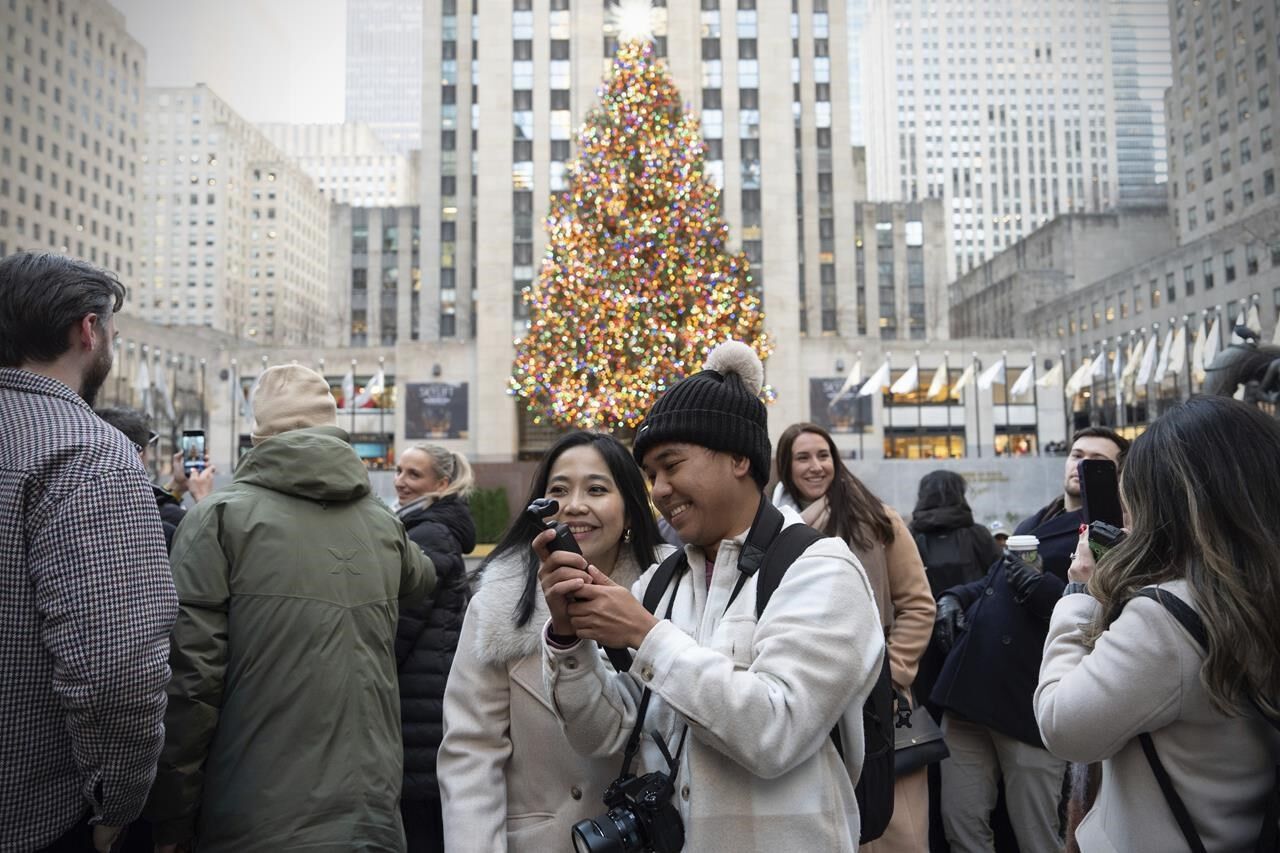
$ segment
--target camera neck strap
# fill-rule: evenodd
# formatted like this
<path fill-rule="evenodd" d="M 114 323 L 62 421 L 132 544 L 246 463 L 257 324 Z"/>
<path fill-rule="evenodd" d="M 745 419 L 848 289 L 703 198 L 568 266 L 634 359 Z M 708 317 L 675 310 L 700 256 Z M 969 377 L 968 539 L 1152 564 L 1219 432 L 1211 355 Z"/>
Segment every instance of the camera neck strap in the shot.
<path fill-rule="evenodd" d="M 652 693 L 646 686 L 643 691 L 637 711 L 636 721 L 625 748 L 621 775 L 626 776 L 630 774 L 633 761 L 638 752 L 645 718 Z M 674 579 L 674 586 L 663 619 L 670 620 L 679 586 L 688 569 L 688 561 L 681 561 Z M 666 745 L 660 734 L 655 733 L 654 737 L 665 757 L 673 767 L 677 766 L 683 750 L 687 725 L 674 759 L 670 754 Z"/>

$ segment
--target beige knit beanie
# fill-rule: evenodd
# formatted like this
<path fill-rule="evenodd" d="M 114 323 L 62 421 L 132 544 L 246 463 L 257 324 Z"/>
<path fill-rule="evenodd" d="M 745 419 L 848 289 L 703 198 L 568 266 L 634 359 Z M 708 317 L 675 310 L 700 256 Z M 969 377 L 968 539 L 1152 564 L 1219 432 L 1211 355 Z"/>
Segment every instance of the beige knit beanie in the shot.
<path fill-rule="evenodd" d="M 269 368 L 262 373 L 254 389 L 252 403 L 255 425 L 251 438 L 254 446 L 275 435 L 292 430 L 312 427 L 337 425 L 336 403 L 326 380 L 317 372 L 298 365 L 280 365 Z"/>

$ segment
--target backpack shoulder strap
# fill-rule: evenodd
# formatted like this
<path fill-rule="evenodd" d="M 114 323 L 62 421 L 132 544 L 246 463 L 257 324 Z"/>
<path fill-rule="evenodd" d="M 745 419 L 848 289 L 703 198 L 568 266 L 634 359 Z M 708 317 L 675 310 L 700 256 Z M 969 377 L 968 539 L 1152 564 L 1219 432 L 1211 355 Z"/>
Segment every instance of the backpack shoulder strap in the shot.
<path fill-rule="evenodd" d="M 688 559 L 683 549 L 678 549 L 663 560 L 655 571 L 645 591 L 643 598 L 643 605 L 650 613 L 656 613 L 656 609 L 663 595 L 669 586 L 673 577 L 687 569 L 688 565 Z"/>
<path fill-rule="evenodd" d="M 822 533 L 806 524 L 801 523 L 788 526 L 782 529 L 767 548 L 759 573 L 756 590 L 756 609 L 757 619 L 763 613 L 773 593 L 790 567 L 812 544 L 825 537 Z"/>
<path fill-rule="evenodd" d="M 1180 598 L 1174 594 L 1156 587 L 1146 587 L 1139 591 L 1137 595 L 1154 600 L 1161 604 L 1191 635 L 1205 651 L 1209 652 L 1209 641 L 1207 631 L 1202 621 L 1196 612 Z"/>
<path fill-rule="evenodd" d="M 1173 814 L 1178 826 L 1192 853 L 1206 853 L 1206 849 L 1195 827 L 1192 819 L 1183 801 L 1175 789 L 1171 778 L 1159 757 L 1150 733 L 1143 732 L 1138 737 L 1148 763 L 1151 768 L 1168 806 Z"/>

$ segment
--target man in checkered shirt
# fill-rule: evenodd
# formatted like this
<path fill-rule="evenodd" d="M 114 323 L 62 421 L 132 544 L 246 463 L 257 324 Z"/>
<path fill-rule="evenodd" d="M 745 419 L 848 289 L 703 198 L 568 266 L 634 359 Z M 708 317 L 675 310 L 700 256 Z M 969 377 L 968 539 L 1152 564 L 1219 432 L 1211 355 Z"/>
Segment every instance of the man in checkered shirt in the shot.
<path fill-rule="evenodd" d="M 108 849 L 121 829 L 139 815 L 151 786 L 162 741 L 169 635 L 178 610 L 158 510 L 137 452 L 120 432 L 96 417 L 90 406 L 112 365 L 115 314 L 123 304 L 125 288 L 109 273 L 65 256 L 19 252 L 0 262 L 0 851 Z"/>

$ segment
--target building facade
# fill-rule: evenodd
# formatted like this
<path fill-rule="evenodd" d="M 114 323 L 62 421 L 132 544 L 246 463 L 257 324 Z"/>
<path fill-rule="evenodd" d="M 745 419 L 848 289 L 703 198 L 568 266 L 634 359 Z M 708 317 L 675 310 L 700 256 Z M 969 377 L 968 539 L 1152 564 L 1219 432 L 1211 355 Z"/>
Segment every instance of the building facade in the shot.
<path fill-rule="evenodd" d="M 1133 209 L 1110 214 L 1075 214 L 1060 216 L 953 282 L 949 287 L 951 332 L 957 336 L 1000 338 L 1007 335 L 1037 337 L 1035 330 L 1045 318 L 1042 307 L 1111 275 L 1171 249 L 1175 245 L 1169 217 L 1166 211 Z"/>
<path fill-rule="evenodd" d="M 0 129 L 0 256 L 25 249 L 72 254 L 107 268 L 126 278 L 133 276 L 138 239 L 137 205 L 141 183 L 138 159 L 141 149 L 145 52 L 127 30 L 125 18 L 104 0 L 80 2 L 6 3 L 3 16 L 5 26 L 2 125 Z"/>
<path fill-rule="evenodd" d="M 1170 160 L 1169 202 L 1179 243 L 1190 243 L 1247 218 L 1276 201 L 1276 169 L 1280 162 L 1273 144 L 1277 114 L 1273 99 L 1280 88 L 1280 11 L 1273 2 L 1197 2 L 1170 0 L 1168 7 L 1176 72 L 1166 103 Z"/>
<path fill-rule="evenodd" d="M 1164 93 L 1172 82 L 1172 62 L 1169 50 L 1169 24 L 1167 0 L 1111 0 L 1108 10 L 1115 120 L 1115 138 L 1118 195 L 1117 206 L 1121 208 L 1162 208 L 1166 206 L 1168 177 Z"/>
<path fill-rule="evenodd" d="M 420 0 L 347 0 L 345 122 L 367 124 L 389 150 L 403 154 L 420 146 L 423 85 L 423 8 L 438 9 L 437 4 L 425 4 Z"/>
<path fill-rule="evenodd" d="M 393 346 L 400 340 L 419 340 L 422 289 L 420 209 L 416 206 L 366 208 L 335 204 L 331 216 L 330 267 L 339 278 L 335 283 L 337 327 L 326 338 L 350 347 Z"/>
<path fill-rule="evenodd" d="M 401 206 L 415 203 L 417 194 L 417 178 L 413 165 L 417 160 L 416 150 L 408 155 L 388 150 L 366 124 L 280 124 L 270 123 L 257 126 L 275 146 L 292 159 L 313 179 L 321 191 L 334 203 L 365 207 Z"/>
<path fill-rule="evenodd" d="M 855 299 L 845 301 L 846 311 L 856 312 L 854 316 L 842 318 L 841 328 L 856 329 L 857 336 L 867 334 L 869 317 L 872 335 L 885 340 L 941 341 L 949 337 L 947 281 L 948 232 L 945 214 L 940 199 L 916 202 L 864 202 L 855 204 L 854 225 L 855 274 Z"/>
<path fill-rule="evenodd" d="M 309 176 L 206 86 L 148 88 L 142 172 L 142 241 L 138 259 L 134 304 L 140 317 L 164 324 L 203 326 L 270 345 L 300 344 L 322 335 L 330 309 L 328 260 L 329 204 Z"/>
<path fill-rule="evenodd" d="M 1104 212 L 1118 203 L 1117 131 L 1108 3 L 1103 0 L 981 0 L 977 4 L 934 3 L 929 0 L 868 0 L 863 66 L 870 194 L 874 198 L 941 198 L 951 217 L 954 275 L 969 270 L 1058 215 L 1073 212 Z"/>

